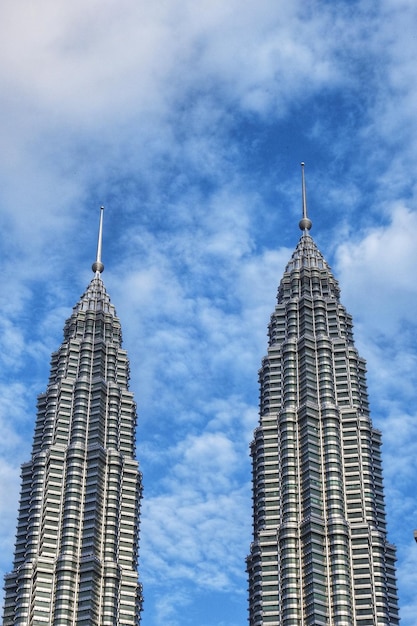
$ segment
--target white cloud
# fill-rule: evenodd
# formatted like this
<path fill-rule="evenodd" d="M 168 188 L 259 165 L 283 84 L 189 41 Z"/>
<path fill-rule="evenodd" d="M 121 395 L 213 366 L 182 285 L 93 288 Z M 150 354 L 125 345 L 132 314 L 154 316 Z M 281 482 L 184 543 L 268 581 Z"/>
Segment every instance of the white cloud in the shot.
<path fill-rule="evenodd" d="M 343 295 L 357 311 L 356 317 L 367 325 L 367 330 L 379 334 L 395 334 L 405 322 L 415 322 L 414 312 L 417 306 L 417 285 L 414 279 L 414 268 L 417 262 L 417 251 L 415 244 L 414 232 L 417 226 L 417 213 L 401 205 L 392 207 L 390 224 L 386 225 L 376 225 L 360 239 L 352 239 L 339 247 L 337 259 L 338 276 L 343 287 Z"/>
<path fill-rule="evenodd" d="M 40 110 L 55 111 L 55 122 L 62 113 L 89 127 L 114 115 L 114 111 L 131 113 L 133 102 L 139 103 L 141 111 L 164 105 L 164 94 L 158 88 L 162 80 L 168 93 L 178 93 L 178 88 L 208 80 L 212 85 L 219 84 L 229 97 L 242 98 L 245 106 L 257 111 L 270 110 L 272 104 L 287 105 L 291 94 L 314 87 L 319 88 L 334 81 L 338 76 L 336 57 L 332 54 L 337 37 L 343 33 L 340 20 L 333 22 L 334 38 L 322 37 L 333 16 L 330 10 L 317 17 L 310 13 L 306 18 L 301 3 L 273 3 L 268 0 L 258 3 L 199 3 L 171 1 L 162 7 L 127 0 L 122 3 L 109 2 L 90 4 L 88 9 L 79 2 L 69 4 L 46 0 L 33 9 L 28 3 L 25 10 L 7 1 L 2 7 L 3 39 L 3 53 L 8 62 L 3 65 L 2 76 L 13 94 L 19 93 L 23 101 L 28 95 Z"/>
<path fill-rule="evenodd" d="M 266 327 L 274 305 L 278 281 L 297 239 L 298 196 L 294 198 L 293 170 L 302 158 L 311 163 L 312 217 L 325 253 L 336 250 L 335 274 L 341 282 L 342 300 L 353 315 L 360 352 L 367 358 L 374 420 L 383 430 L 388 500 L 400 545 L 400 577 L 409 626 L 413 623 L 409 566 L 404 556 L 402 516 L 413 516 L 412 483 L 415 391 L 415 249 L 413 235 L 416 226 L 414 164 L 416 155 L 415 7 L 412 2 L 385 0 L 378 8 L 346 2 L 238 2 L 171 0 L 156 4 L 127 0 L 83 3 L 43 0 L 35 5 L 5 1 L 1 6 L 0 226 L 2 231 L 1 290 L 2 359 L 6 361 L 0 426 L 3 444 L 0 472 L 6 481 L 17 481 L 17 466 L 29 452 L 36 394 L 45 387 L 50 352 L 59 345 L 63 323 L 90 276 L 96 233 L 96 207 L 105 202 L 105 280 L 120 315 L 132 367 L 132 384 L 140 410 L 138 453 L 146 474 L 141 552 L 148 584 L 156 593 L 145 590 L 144 626 L 184 624 L 182 611 L 201 626 L 233 622 L 196 612 L 203 587 L 220 594 L 225 588 L 229 605 L 247 591 L 243 559 L 248 548 L 250 517 L 248 441 L 256 424 L 257 370 L 266 347 Z M 11 540 L 13 522 L 9 508 L 2 518 L 3 545 Z M 24 376 L 18 388 L 15 378 L 22 370 Z"/>

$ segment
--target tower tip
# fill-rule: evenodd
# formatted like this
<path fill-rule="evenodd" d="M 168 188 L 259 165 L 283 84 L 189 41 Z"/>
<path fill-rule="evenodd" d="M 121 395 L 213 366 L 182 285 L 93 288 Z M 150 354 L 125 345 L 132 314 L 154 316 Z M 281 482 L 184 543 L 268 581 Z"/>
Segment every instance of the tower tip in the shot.
<path fill-rule="evenodd" d="M 300 228 L 303 232 L 311 230 L 312 225 L 312 221 L 308 218 L 307 211 L 306 191 L 305 180 L 304 169 L 305 163 L 301 161 L 302 185 L 302 218 L 299 223 Z"/>
<path fill-rule="evenodd" d="M 96 261 L 92 265 L 92 271 L 97 274 L 98 273 L 102 273 L 104 269 L 104 265 L 101 260 L 102 248 L 102 242 L 103 220 L 104 208 L 102 205 L 100 208 L 100 215 L 99 228 L 98 239 L 97 252 Z"/>

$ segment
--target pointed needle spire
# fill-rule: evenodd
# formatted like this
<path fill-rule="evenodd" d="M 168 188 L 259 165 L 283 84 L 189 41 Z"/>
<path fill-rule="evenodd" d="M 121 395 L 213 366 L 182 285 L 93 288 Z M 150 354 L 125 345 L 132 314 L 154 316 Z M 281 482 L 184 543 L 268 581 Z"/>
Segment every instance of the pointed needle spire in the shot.
<path fill-rule="evenodd" d="M 96 273 L 102 273 L 104 269 L 104 265 L 101 260 L 102 248 L 102 242 L 103 220 L 104 209 L 103 205 L 100 209 L 100 215 L 99 230 L 98 237 L 97 254 L 96 261 L 92 265 L 92 271 Z"/>
<path fill-rule="evenodd" d="M 312 223 L 307 214 L 306 188 L 305 183 L 304 166 L 304 162 L 301 162 L 302 180 L 302 214 L 303 216 L 299 223 L 299 226 L 302 231 L 306 231 L 311 229 Z"/>

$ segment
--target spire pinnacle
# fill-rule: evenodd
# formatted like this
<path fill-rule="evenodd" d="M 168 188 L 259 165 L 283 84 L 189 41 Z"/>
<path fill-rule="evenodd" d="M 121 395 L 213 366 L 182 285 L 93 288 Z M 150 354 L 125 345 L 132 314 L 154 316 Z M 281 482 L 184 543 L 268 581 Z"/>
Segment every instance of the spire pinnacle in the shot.
<path fill-rule="evenodd" d="M 312 223 L 307 214 L 306 188 L 305 183 L 304 166 L 304 162 L 301 162 L 302 182 L 302 212 L 303 216 L 299 223 L 299 226 L 302 231 L 306 231 L 311 229 Z"/>
<path fill-rule="evenodd" d="M 100 209 L 100 217 L 99 228 L 98 239 L 97 252 L 96 261 L 92 265 L 92 271 L 96 273 L 102 273 L 104 269 L 104 265 L 101 260 L 102 248 L 102 241 L 103 219 L 104 209 L 103 205 Z"/>

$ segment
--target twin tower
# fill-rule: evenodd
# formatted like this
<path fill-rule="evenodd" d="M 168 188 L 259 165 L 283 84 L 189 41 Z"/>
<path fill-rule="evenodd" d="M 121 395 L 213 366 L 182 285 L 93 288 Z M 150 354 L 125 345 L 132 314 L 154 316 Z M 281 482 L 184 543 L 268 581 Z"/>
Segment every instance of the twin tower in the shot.
<path fill-rule="evenodd" d="M 380 449 L 382 436 L 373 428 L 369 413 L 364 362 L 354 346 L 351 317 L 340 303 L 338 284 L 309 233 L 312 224 L 307 215 L 304 176 L 302 168 L 302 235 L 279 285 L 277 304 L 270 321 L 268 350 L 260 371 L 260 416 L 251 447 L 253 467 L 253 537 L 247 562 L 249 582 L 249 626 L 394 626 L 399 623 L 395 573 L 395 548 L 387 542 Z M 128 386 L 129 366 L 126 351 L 122 349 L 120 323 L 102 280 L 101 246 L 103 213 L 101 209 L 97 258 L 93 266 L 94 277 L 64 326 L 64 342 L 52 356 L 50 378 L 45 392 L 39 396 L 31 459 L 22 465 L 22 480 L 13 569 L 5 578 L 4 626 L 139 626 L 142 607 L 142 588 L 137 574 L 141 476 L 135 454 L 137 408 Z"/>

